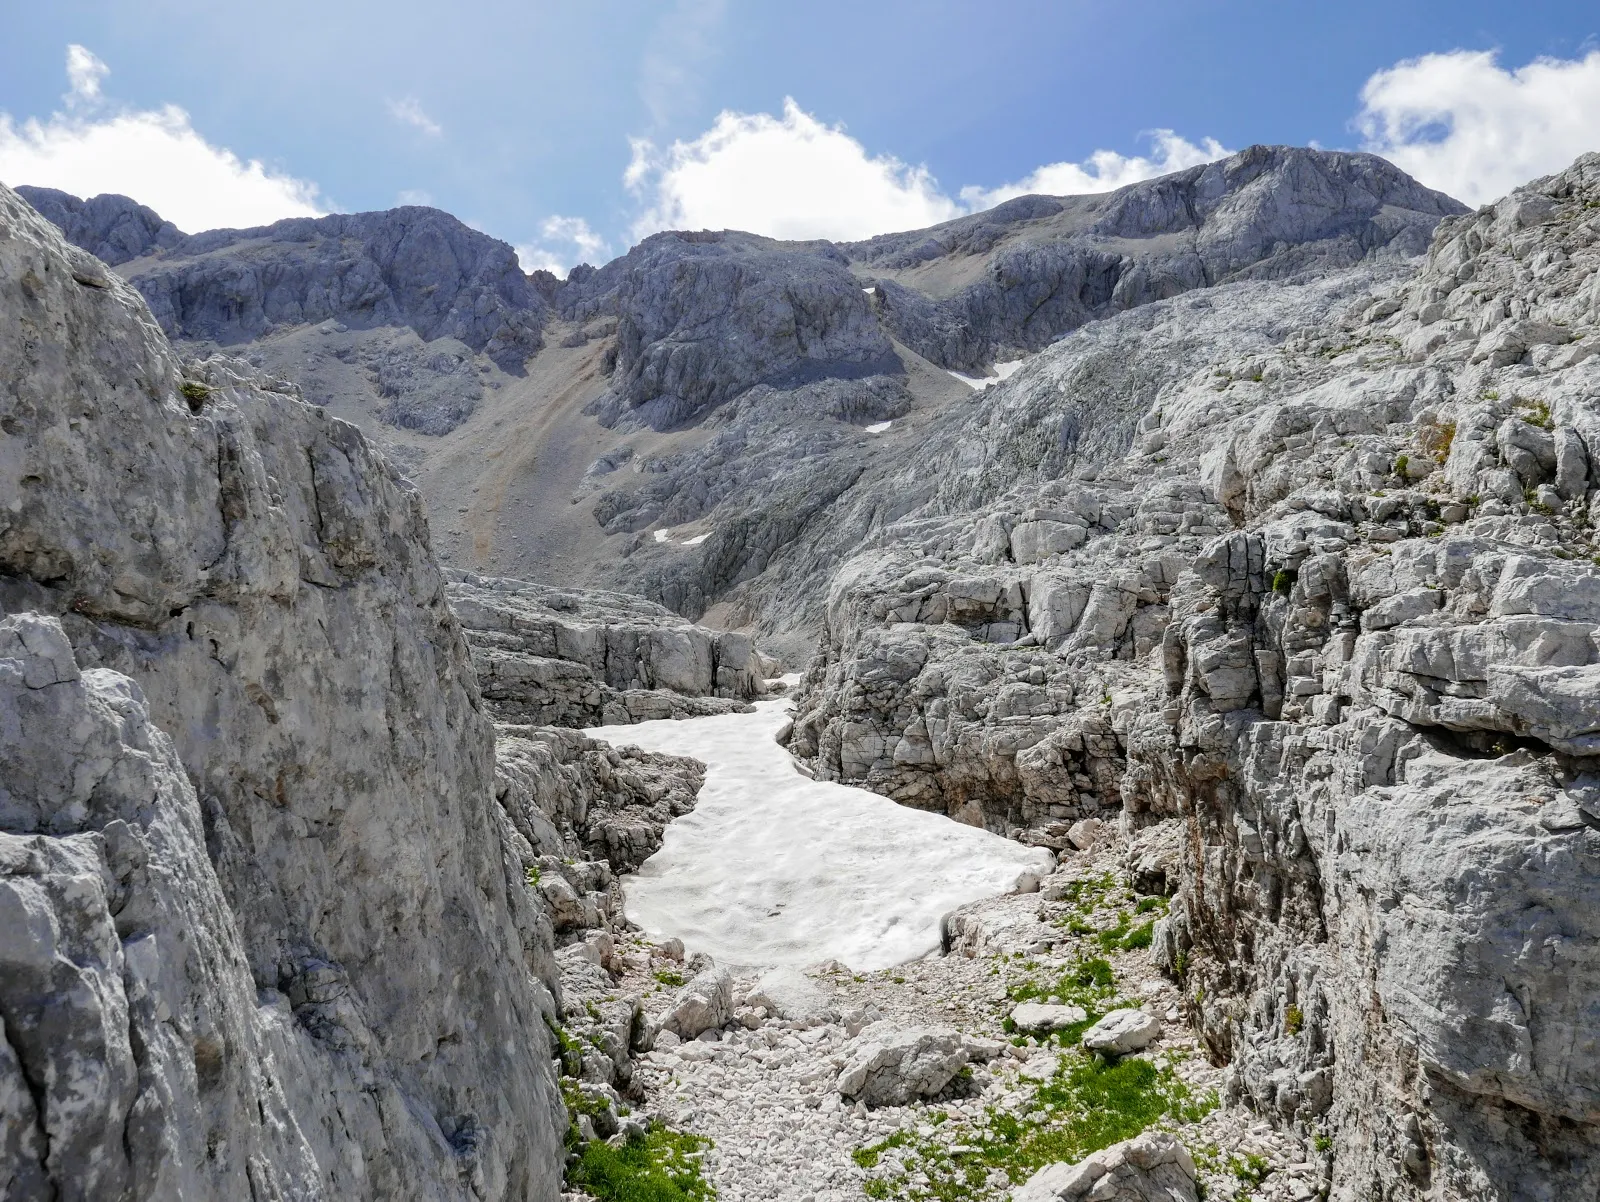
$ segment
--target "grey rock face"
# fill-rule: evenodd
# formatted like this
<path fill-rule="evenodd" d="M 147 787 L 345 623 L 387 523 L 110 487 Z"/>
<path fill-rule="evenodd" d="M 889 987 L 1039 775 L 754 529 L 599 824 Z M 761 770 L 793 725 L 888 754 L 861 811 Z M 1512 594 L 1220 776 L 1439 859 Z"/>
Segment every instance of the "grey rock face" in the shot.
<path fill-rule="evenodd" d="M 1143 350 L 1139 324 L 1122 325 L 1122 351 L 1100 355 L 1083 383 L 1103 396 L 1110 373 L 1134 403 L 1073 417 L 1040 414 L 1016 435 L 982 428 L 985 408 L 948 403 L 906 439 L 873 444 L 848 424 L 809 425 L 822 411 L 848 412 L 847 397 L 861 396 L 859 425 L 917 412 L 912 376 L 827 368 L 828 379 L 800 390 L 780 378 L 798 359 L 790 342 L 780 354 L 755 329 L 793 327 L 787 308 L 763 299 L 758 320 L 740 307 L 733 317 L 663 306 L 662 297 L 702 294 L 679 278 L 692 260 L 680 244 L 672 257 L 649 243 L 580 283 L 586 312 L 620 304 L 625 276 L 631 305 L 654 305 L 658 319 L 623 319 L 611 404 L 634 387 L 628 365 L 662 358 L 688 371 L 714 348 L 717 433 L 705 445 L 662 460 L 645 481 L 601 495 L 594 513 L 605 529 L 623 532 L 701 518 L 716 530 L 694 557 L 640 546 L 607 575 L 607 584 L 635 589 L 693 617 L 721 599 L 773 632 L 815 628 L 815 591 L 795 585 L 828 574 L 877 530 L 908 513 L 972 507 L 974 486 L 1004 492 L 1022 472 L 1046 480 L 1107 437 L 1120 454 L 1163 369 Z M 1463 208 L 1373 157 L 1258 147 L 1223 162 L 1094 198 L 1025 198 L 943 227 L 834 248 L 797 244 L 778 249 L 742 235 L 713 235 L 718 270 L 738 274 L 737 296 L 766 297 L 802 279 L 810 313 L 826 313 L 829 331 L 864 332 L 857 310 L 867 284 L 876 328 L 941 367 L 983 370 L 996 359 L 1037 351 L 1086 322 L 1189 292 L 1204 306 L 1207 286 L 1238 280 L 1315 275 L 1363 261 L 1393 260 L 1423 251 L 1435 223 Z M 1002 532 L 1006 556 L 1038 561 L 1072 548 L 1083 528 L 1081 513 L 1061 518 L 1044 511 Z M 1265 341 L 1286 334 L 1290 322 L 1262 312 Z M 932 471 L 923 458 L 930 446 L 956 448 Z M 825 254 L 824 270 L 798 269 L 805 256 Z M 679 350 L 679 338 L 693 336 L 694 356 Z M 750 357 L 754 347 L 771 367 L 765 374 Z M 1180 348 L 1190 358 L 1204 353 L 1199 344 Z"/>
<path fill-rule="evenodd" d="M 6 190 L 0 189 L 0 466 L 0 607 L 6 617 L 4 666 L 6 895 L 16 908 L 4 985 L 6 1111 L 3 1177 L 12 1196 L 555 1198 L 559 1187 L 561 1114 L 543 1024 L 555 1001 L 537 975 L 551 945 L 517 866 L 505 851 L 492 786 L 492 740 L 415 495 L 351 427 L 329 420 L 283 386 L 222 358 L 180 369 L 143 300 Z M 74 1095 L 26 1118 L 21 1079 Z"/>
<path fill-rule="evenodd" d="M 525 866 L 546 869 L 559 877 L 568 876 L 566 860 L 573 860 L 582 872 L 586 862 L 603 861 L 613 873 L 632 872 L 659 848 L 665 824 L 691 810 L 704 777 L 704 767 L 694 760 L 630 748 L 617 749 L 571 730 L 502 724 L 497 729 L 496 761 L 497 789 L 502 807 L 526 842 L 529 857 Z"/>
<path fill-rule="evenodd" d="M 452 606 L 467 633 L 483 695 L 497 718 L 506 722 L 581 727 L 747 710 L 748 699 L 765 695 L 766 687 L 751 639 L 743 634 L 713 631 L 694 625 L 641 598 L 606 592 L 562 590 L 516 581 L 459 574 L 449 587 Z"/>
<path fill-rule="evenodd" d="M 851 379 L 898 372 L 900 366 L 843 254 L 826 244 L 782 244 L 744 233 L 658 233 L 627 254 L 603 305 L 617 317 L 616 367 L 610 392 L 597 406 L 602 419 L 611 424 L 626 416 L 657 429 L 687 424 L 758 383 L 788 388 L 823 377 Z M 575 285 L 588 302 L 593 284 Z"/>
<path fill-rule="evenodd" d="M 512 247 L 473 230 L 435 208 L 407 207 L 381 212 L 290 219 L 254 229 L 213 231 L 175 238 L 169 222 L 147 236 L 137 232 L 160 220 L 151 211 L 111 196 L 84 203 L 62 193 L 30 188 L 71 241 L 92 250 L 110 245 L 126 278 L 143 294 L 164 331 L 171 337 L 230 345 L 261 337 L 279 326 L 335 321 L 359 328 L 387 325 L 411 326 L 424 340 L 451 337 L 515 370 L 540 348 L 547 305 L 519 267 Z"/>
<path fill-rule="evenodd" d="M 849 1046 L 836 1085 L 842 1096 L 873 1106 L 904 1105 L 917 1098 L 936 1096 L 967 1063 L 970 1053 L 958 1031 L 942 1028 L 900 1027 L 890 1021 L 880 1021 L 864 1029 Z"/>
<path fill-rule="evenodd" d="M 1040 1170 L 1012 1195 L 1013 1202 L 1077 1202 L 1091 1198 L 1098 1202 L 1195 1202 L 1197 1176 L 1191 1156 L 1178 1139 L 1166 1132 L 1149 1132 L 1102 1150 L 1076 1165 L 1054 1164 Z"/>
<path fill-rule="evenodd" d="M 886 324 L 900 340 L 942 367 L 967 369 L 1038 350 L 1087 321 L 1198 288 L 1242 278 L 1268 279 L 1351 266 L 1375 250 L 1402 256 L 1422 253 L 1439 218 L 1466 211 L 1458 202 L 1422 186 L 1377 156 L 1258 146 L 1223 160 L 1101 195 L 1065 198 L 1030 196 L 924 231 L 886 235 L 842 248 L 861 273 L 879 269 L 893 273 L 874 290 Z M 978 277 L 958 288 L 918 287 L 919 268 L 966 257 L 965 275 Z"/>
<path fill-rule="evenodd" d="M 15 191 L 36 210 L 59 228 L 66 239 L 112 267 L 178 245 L 186 236 L 171 222 L 163 219 L 153 210 L 127 197 L 115 194 L 104 194 L 85 200 L 56 189 L 20 186 Z"/>
<path fill-rule="evenodd" d="M 1600 1136 L 1587 1031 L 1600 954 L 1593 929 L 1597 812 L 1595 583 L 1600 316 L 1600 156 L 1586 156 L 1567 171 L 1439 227 L 1425 264 L 1361 266 L 1321 281 L 1234 284 L 1145 307 L 1076 332 L 985 395 L 985 410 L 920 466 L 939 480 L 925 509 L 881 531 L 834 578 L 820 653 L 805 675 L 791 744 L 816 770 L 1068 851 L 1075 810 L 1120 808 L 1131 874 L 1177 896 L 1155 933 L 1156 955 L 1184 985 L 1188 1019 L 1230 1073 L 1230 1092 L 1276 1123 L 1323 1124 L 1333 1137 L 1332 1198 L 1583 1197 L 1600 1179 Z M 1059 551 L 1012 534 L 1047 521 L 1083 529 Z M 952 945 L 985 936 L 951 920 Z M 1091 719 L 1104 737 L 1092 755 L 1082 735 Z"/>

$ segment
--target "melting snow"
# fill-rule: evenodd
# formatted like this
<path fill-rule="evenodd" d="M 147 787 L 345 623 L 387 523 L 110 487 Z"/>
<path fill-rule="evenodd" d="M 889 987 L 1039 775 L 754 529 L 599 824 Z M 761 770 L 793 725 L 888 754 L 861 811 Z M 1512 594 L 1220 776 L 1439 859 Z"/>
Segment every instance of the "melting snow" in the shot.
<path fill-rule="evenodd" d="M 669 532 L 664 529 L 657 529 L 654 533 L 654 541 L 657 543 L 664 543 L 669 541 Z"/>
<path fill-rule="evenodd" d="M 871 433 L 880 433 L 889 429 L 892 424 L 892 419 L 868 425 L 864 427 L 865 431 Z"/>
<path fill-rule="evenodd" d="M 1008 378 L 1022 366 L 1026 359 L 1018 359 L 1001 363 L 997 363 L 993 366 L 994 376 L 975 377 L 951 370 L 947 373 L 978 391 L 984 389 Z"/>
<path fill-rule="evenodd" d="M 1048 872 L 1051 855 L 932 813 L 910 809 L 866 790 L 809 779 L 772 737 L 789 717 L 790 701 L 758 702 L 753 713 L 592 729 L 584 733 L 618 744 L 691 756 L 707 764 L 707 777 L 694 812 L 668 824 L 662 848 L 624 882 L 627 915 L 656 938 L 680 937 L 691 950 L 704 950 L 721 962 L 744 966 L 808 965 L 836 957 L 859 972 L 885 968 L 938 950 L 941 916 L 958 905 L 1008 891 L 1022 871 Z"/>
<path fill-rule="evenodd" d="M 710 531 L 686 540 L 681 544 L 684 546 L 696 546 L 706 541 L 710 536 Z"/>

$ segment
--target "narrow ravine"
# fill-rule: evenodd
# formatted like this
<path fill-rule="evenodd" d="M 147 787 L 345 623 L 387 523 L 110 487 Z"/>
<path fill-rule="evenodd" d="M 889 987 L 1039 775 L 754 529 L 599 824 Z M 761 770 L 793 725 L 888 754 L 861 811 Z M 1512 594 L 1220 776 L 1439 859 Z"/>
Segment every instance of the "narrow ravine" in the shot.
<path fill-rule="evenodd" d="M 1146 1129 L 1177 1137 L 1194 1157 L 1202 1197 L 1241 1202 L 1303 1202 L 1325 1192 L 1327 1164 L 1322 1142 L 1281 1137 L 1223 1100 L 1228 1087 L 1181 1020 L 1182 988 L 1156 972 L 1149 949 L 1151 928 L 1167 899 L 1135 895 L 1121 870 L 1119 840 L 1102 823 L 1082 849 L 1055 856 L 855 788 L 811 780 L 774 739 L 791 707 L 782 699 L 757 703 L 753 712 L 588 730 L 612 744 L 694 757 L 708 767 L 696 809 L 668 825 L 661 849 L 623 883 L 633 932 L 620 933 L 588 1001 L 569 1000 L 568 1012 L 637 996 L 643 1007 L 626 1103 L 604 1086 L 579 1085 L 601 1135 L 631 1121 L 654 1132 L 650 1163 L 677 1183 L 664 1197 L 732 1202 L 1003 1201 L 1047 1163 L 1073 1162 Z M 918 1040 L 934 1061 L 955 1055 L 945 1071 L 896 1102 L 862 1100 L 849 1084 L 853 1066 L 877 1065 L 895 1041 Z M 1093 1055 L 1079 1042 L 1102 1016 L 1141 1013 L 1155 1035 L 1123 1057 Z M 723 1008 L 685 1030 L 677 1017 L 686 998 L 731 969 Z M 1076 1009 L 1063 1029 L 1019 1026 L 1020 1005 L 1031 1002 Z M 605 1188 L 565 1195 L 572 1202 L 625 1196 Z M 947 921 L 955 954 L 938 954 Z"/>

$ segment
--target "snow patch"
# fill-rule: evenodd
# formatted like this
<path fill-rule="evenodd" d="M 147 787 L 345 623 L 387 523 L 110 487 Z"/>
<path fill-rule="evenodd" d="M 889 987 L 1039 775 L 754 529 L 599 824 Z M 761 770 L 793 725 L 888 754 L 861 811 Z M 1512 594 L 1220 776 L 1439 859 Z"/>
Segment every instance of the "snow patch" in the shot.
<path fill-rule="evenodd" d="M 1054 863 L 1049 852 L 1016 843 L 936 814 L 904 807 L 873 792 L 805 777 L 773 736 L 790 717 L 789 700 L 758 702 L 753 713 L 590 729 L 584 733 L 612 743 L 695 757 L 707 765 L 706 781 L 694 812 L 669 824 L 660 850 L 623 881 L 627 916 L 656 938 L 676 937 L 722 962 L 738 966 L 809 965 L 835 957 L 859 972 L 882 969 L 938 950 L 941 916 L 959 905 L 1008 891 L 1022 872 L 1047 873 Z"/>
<path fill-rule="evenodd" d="M 654 532 L 654 541 L 657 543 L 664 543 L 669 541 L 669 532 L 664 529 L 659 529 Z"/>
<path fill-rule="evenodd" d="M 871 424 L 864 427 L 865 431 L 869 433 L 880 433 L 888 430 L 892 424 L 892 419 L 880 422 Z"/>
<path fill-rule="evenodd" d="M 994 376 L 976 377 L 948 369 L 948 374 L 968 385 L 976 391 L 981 391 L 1010 377 L 1025 363 L 1025 358 L 993 364 Z"/>
<path fill-rule="evenodd" d="M 683 546 L 690 547 L 699 545 L 706 541 L 710 536 L 710 531 L 686 540 L 682 543 Z"/>

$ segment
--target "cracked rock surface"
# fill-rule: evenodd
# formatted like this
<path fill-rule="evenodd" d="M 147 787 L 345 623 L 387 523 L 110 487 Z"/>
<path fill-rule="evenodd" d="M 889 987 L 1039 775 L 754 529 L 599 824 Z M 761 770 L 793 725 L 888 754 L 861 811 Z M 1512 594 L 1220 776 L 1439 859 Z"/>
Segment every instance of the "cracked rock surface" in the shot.
<path fill-rule="evenodd" d="M 7 1198 L 554 1198 L 559 1190 L 562 1117 L 542 1015 L 554 1013 L 549 934 L 503 841 L 493 786 L 493 740 L 414 490 L 350 427 L 305 404 L 291 387 L 226 358 L 180 365 L 142 297 L 0 187 L 0 536 L 0 899 L 3 927 L 0 1180 Z"/>

